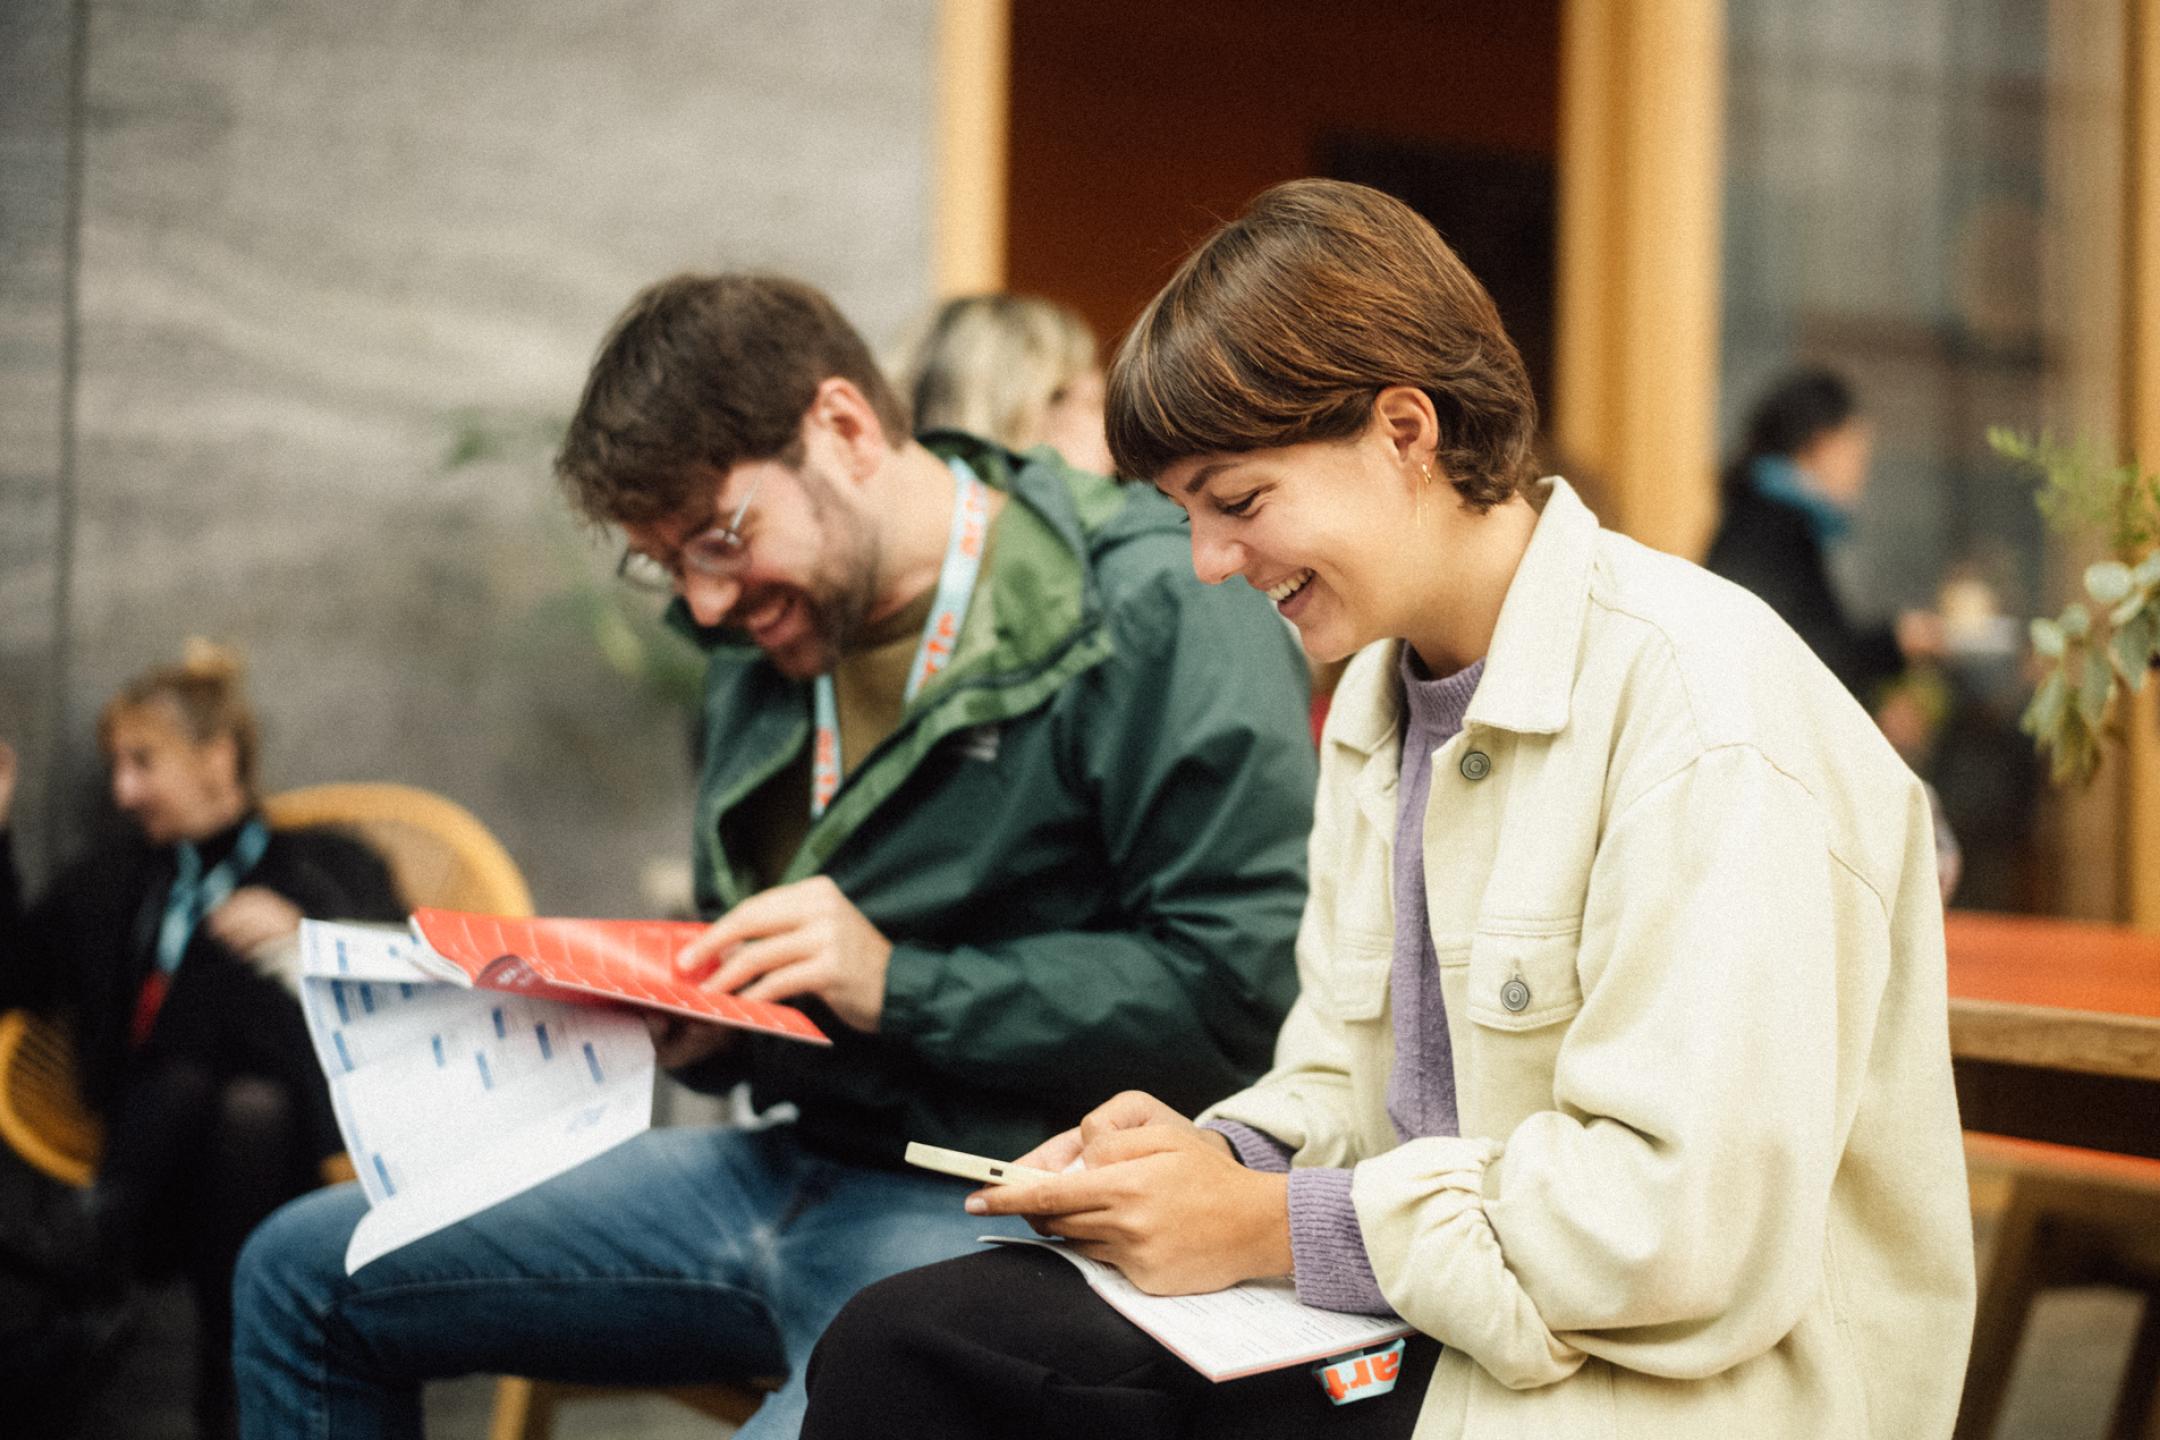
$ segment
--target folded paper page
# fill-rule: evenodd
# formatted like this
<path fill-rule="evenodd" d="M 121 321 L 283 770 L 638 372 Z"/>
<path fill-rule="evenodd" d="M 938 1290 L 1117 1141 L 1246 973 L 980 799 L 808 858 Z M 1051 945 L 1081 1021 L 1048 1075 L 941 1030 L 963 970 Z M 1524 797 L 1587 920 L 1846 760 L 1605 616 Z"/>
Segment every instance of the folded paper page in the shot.
<path fill-rule="evenodd" d="M 441 984 L 420 961 L 408 932 L 307 920 L 301 929 L 302 1003 L 326 1075 L 339 1124 L 370 1206 L 347 1247 L 347 1270 L 530 1188 L 649 1128 L 654 1059 L 645 1024 L 626 1010 Z"/>
<path fill-rule="evenodd" d="M 1213 1293 L 1163 1297 L 1143 1292 L 1113 1266 L 1089 1258 L 1060 1243 L 1026 1237 L 984 1236 L 991 1243 L 1041 1245 L 1076 1265 L 1096 1294 L 1211 1381 L 1220 1382 L 1300 1364 L 1310 1364 L 1412 1333 L 1414 1328 L 1396 1319 L 1326 1311 L 1299 1303 L 1290 1279 L 1247 1281 Z"/>

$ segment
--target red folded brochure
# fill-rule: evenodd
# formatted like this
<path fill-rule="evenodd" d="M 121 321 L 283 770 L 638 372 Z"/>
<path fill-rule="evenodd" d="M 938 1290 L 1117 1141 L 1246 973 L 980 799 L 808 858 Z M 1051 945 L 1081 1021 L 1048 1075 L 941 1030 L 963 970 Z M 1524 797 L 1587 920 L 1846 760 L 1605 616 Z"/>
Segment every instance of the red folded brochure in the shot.
<path fill-rule="evenodd" d="M 707 927 L 693 922 L 506 917 L 424 908 L 414 911 L 411 924 L 425 951 L 421 963 L 452 983 L 574 1002 L 615 1001 L 817 1044 L 832 1043 L 814 1022 L 791 1006 L 709 991 L 675 972 L 673 957 Z"/>

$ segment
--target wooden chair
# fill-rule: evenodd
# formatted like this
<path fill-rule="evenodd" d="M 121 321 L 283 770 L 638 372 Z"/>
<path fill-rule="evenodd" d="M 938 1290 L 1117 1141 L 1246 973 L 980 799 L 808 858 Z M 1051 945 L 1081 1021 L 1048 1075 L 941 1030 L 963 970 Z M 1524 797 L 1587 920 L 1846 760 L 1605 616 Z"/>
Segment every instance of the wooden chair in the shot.
<path fill-rule="evenodd" d="M 268 797 L 261 806 L 272 828 L 287 830 L 329 825 L 355 833 L 383 856 L 406 902 L 515 915 L 531 914 L 529 890 L 507 852 L 470 812 L 443 797 L 411 787 L 386 783 L 321 784 Z M 65 1184 L 86 1188 L 94 1175 L 103 1137 L 100 1122 L 84 1108 L 75 1086 L 72 1045 L 65 1027 L 22 1010 L 0 1015 L 0 1138 L 34 1167 Z M 352 1179 L 350 1162 L 340 1155 L 324 1164 L 325 1183 Z"/>
<path fill-rule="evenodd" d="M 478 819 L 462 806 L 431 792 L 398 783 L 326 783 L 267 797 L 261 808 L 274 829 L 331 826 L 358 835 L 386 861 L 406 904 L 515 916 L 533 913 L 529 889 L 509 854 Z"/>
<path fill-rule="evenodd" d="M 103 1140 L 102 1123 L 83 1106 L 75 1085 L 71 1038 L 63 1026 L 30 1011 L 16 1010 L 0 1015 L 0 1139 L 37 1170 L 63 1184 L 85 1189 L 93 1179 Z"/>
<path fill-rule="evenodd" d="M 94 1178 L 103 1143 L 103 1123 L 83 1105 L 75 1082 L 72 1040 L 65 1025 L 29 1011 L 15 1010 L 0 1014 L 0 1139 L 42 1174 L 77 1189 L 87 1188 Z M 349 1157 L 341 1153 L 321 1161 L 321 1182 L 327 1185 L 353 1180 L 356 1175 Z"/>
<path fill-rule="evenodd" d="M 1965 1141 L 1977 1193 L 1984 1184 L 2001 1191 L 2001 1208 L 1991 1262 L 1981 1285 L 1974 1341 L 1954 1440 L 1989 1440 L 1995 1427 L 2031 1306 L 2045 1288 L 2106 1284 L 2142 1295 L 2140 1319 L 2107 1432 L 2108 1440 L 2160 1440 L 2160 1161 L 1969 1133 Z"/>

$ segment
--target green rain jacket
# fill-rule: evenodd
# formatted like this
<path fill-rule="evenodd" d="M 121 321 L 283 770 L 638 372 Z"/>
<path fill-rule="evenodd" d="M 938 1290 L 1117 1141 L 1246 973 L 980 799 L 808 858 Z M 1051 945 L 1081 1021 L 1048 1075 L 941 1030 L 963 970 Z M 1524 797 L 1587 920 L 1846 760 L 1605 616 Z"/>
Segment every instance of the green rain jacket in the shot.
<path fill-rule="evenodd" d="M 1178 510 L 1156 493 L 1070 469 L 1044 448 L 1019 457 L 970 437 L 936 432 L 923 440 L 1010 495 L 952 661 L 909 705 L 897 731 L 861 761 L 809 832 L 780 884 L 824 873 L 894 945 L 879 1033 L 854 1032 L 813 999 L 803 1003 L 836 1043 L 829 1049 L 752 1035 L 728 1060 L 683 1078 L 703 1089 L 749 1075 L 758 1107 L 793 1102 L 806 1143 L 855 1163 L 896 1165 L 909 1139 L 1007 1157 L 1022 1153 L 1123 1088 L 1145 1088 L 1188 1114 L 1250 1082 L 1264 1067 L 1296 986 L 1291 948 L 1305 897 L 1305 849 L 1316 777 L 1303 664 L 1288 630 L 1249 586 L 1205 587 L 1194 578 Z M 765 781 L 800 757 L 811 730 L 810 686 L 783 675 L 736 634 L 697 632 L 710 655 L 696 850 L 700 911 L 713 918 L 756 889 L 747 860 L 726 846 L 730 814 Z"/>

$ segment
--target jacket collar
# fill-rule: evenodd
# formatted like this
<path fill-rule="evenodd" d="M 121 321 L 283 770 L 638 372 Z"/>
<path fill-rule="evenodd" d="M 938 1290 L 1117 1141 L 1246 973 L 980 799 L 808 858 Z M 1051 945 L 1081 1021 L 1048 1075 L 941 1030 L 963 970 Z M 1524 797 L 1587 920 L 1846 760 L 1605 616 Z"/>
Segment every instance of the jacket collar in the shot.
<path fill-rule="evenodd" d="M 921 438 L 940 457 L 957 453 L 983 480 L 1011 494 L 949 666 L 911 702 L 896 731 L 857 764 L 822 817 L 813 823 L 782 881 L 814 874 L 906 778 L 940 740 L 959 729 L 1001 722 L 1044 704 L 1075 674 L 1107 656 L 1110 643 L 1099 618 L 1095 576 L 1088 557 L 1098 515 L 1114 515 L 1105 533 L 1131 522 L 1111 481 L 1069 470 L 1042 451 L 1019 457 L 971 438 L 940 431 Z M 708 736 L 727 736 L 726 743 L 707 745 L 700 797 L 701 904 L 729 905 L 748 893 L 749 880 L 730 863 L 718 844 L 723 817 L 798 754 L 810 728 L 809 683 L 786 678 L 757 648 L 717 630 L 695 635 L 710 656 L 703 715 Z"/>
<path fill-rule="evenodd" d="M 1565 727 L 1579 659 L 1599 525 L 1565 481 L 1555 477 L 1529 544 L 1508 589 L 1477 690 L 1465 715 L 1465 728 L 1483 727 L 1529 734 L 1554 734 Z M 1358 680 L 1338 692 L 1336 704 L 1343 714 L 1333 722 L 1334 739 L 1371 757 L 1393 748 L 1400 730 L 1400 702 L 1394 681 L 1402 642 L 1393 640 L 1373 648 L 1382 653 L 1362 657 L 1353 674 Z"/>

